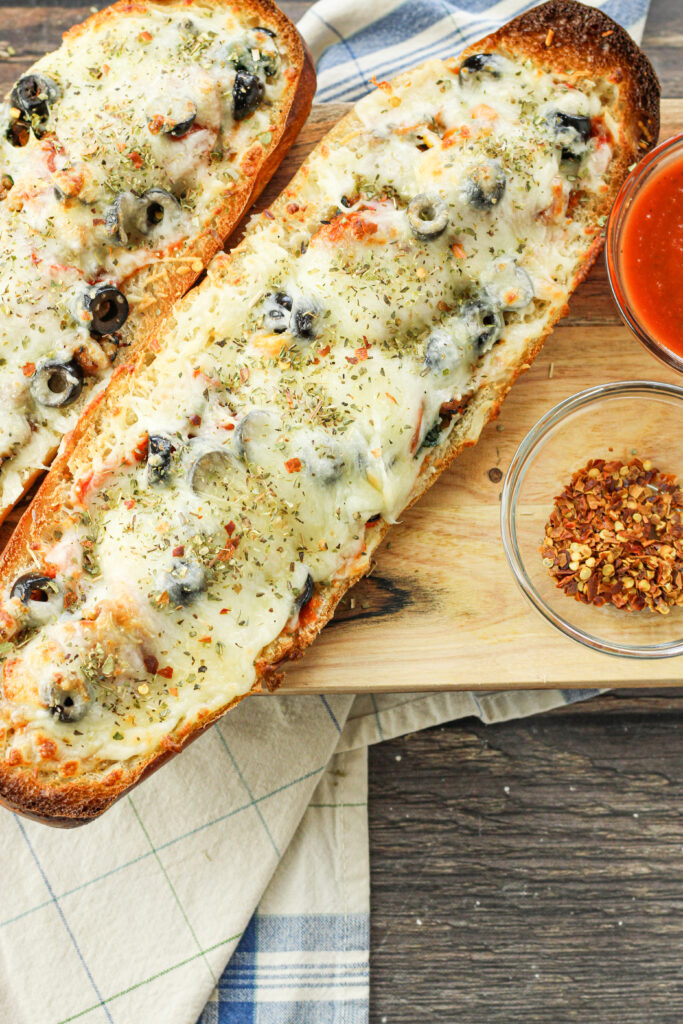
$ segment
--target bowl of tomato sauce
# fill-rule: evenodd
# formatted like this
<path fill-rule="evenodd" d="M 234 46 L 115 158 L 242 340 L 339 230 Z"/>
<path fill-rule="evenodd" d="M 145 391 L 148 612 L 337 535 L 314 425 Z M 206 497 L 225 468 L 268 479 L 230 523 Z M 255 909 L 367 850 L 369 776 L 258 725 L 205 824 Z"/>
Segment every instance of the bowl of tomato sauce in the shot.
<path fill-rule="evenodd" d="M 608 222 L 605 252 L 609 282 L 621 316 L 632 331 L 648 350 L 672 368 L 683 373 L 683 135 L 678 135 L 659 145 L 634 167 L 618 194 Z"/>

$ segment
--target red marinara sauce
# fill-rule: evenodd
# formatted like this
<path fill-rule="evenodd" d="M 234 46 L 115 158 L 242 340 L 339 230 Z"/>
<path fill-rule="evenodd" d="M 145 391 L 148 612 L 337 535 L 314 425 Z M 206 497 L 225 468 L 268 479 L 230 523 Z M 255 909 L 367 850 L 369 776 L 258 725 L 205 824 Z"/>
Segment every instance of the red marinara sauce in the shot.
<path fill-rule="evenodd" d="M 634 315 L 648 334 L 676 354 L 683 356 L 683 154 L 668 161 L 645 181 L 633 199 L 623 226 L 620 247 L 620 266 L 624 290 Z"/>

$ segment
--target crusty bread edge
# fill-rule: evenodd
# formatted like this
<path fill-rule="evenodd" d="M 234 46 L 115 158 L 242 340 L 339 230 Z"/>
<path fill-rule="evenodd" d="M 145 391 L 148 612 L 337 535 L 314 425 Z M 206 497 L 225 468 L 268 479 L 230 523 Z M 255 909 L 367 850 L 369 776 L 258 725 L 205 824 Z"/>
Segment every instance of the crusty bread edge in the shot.
<path fill-rule="evenodd" d="M 142 282 L 141 301 L 149 294 L 155 298 L 157 305 L 149 312 L 133 313 L 124 327 L 122 357 L 127 362 L 135 358 L 141 346 L 163 323 L 171 306 L 193 286 L 215 254 L 220 251 L 244 214 L 270 181 L 308 117 L 316 87 L 316 74 L 311 54 L 295 27 L 272 0 L 240 0 L 245 12 L 266 21 L 279 31 L 279 40 L 284 40 L 291 65 L 298 72 L 297 77 L 288 83 L 283 96 L 281 117 L 265 150 L 260 143 L 249 149 L 257 158 L 238 188 L 223 196 L 213 215 L 207 215 L 207 227 L 180 250 L 186 261 L 160 282 L 156 276 L 165 260 L 157 260 L 128 276 L 125 281 L 135 280 L 138 288 Z M 145 11 L 149 5 L 148 0 L 120 0 L 112 5 L 99 11 L 64 33 L 64 39 L 77 39 L 84 33 L 117 17 Z M 34 468 L 23 477 L 21 494 L 12 503 L 0 508 L 0 525 L 44 473 L 43 468 Z M 190 14 L 194 5 L 222 7 L 228 5 L 227 0 L 183 0 L 182 7 Z M 153 4 L 180 7 L 179 0 L 150 0 Z M 49 466 L 59 450 L 58 443 L 50 450 L 45 461 Z M 201 262 L 201 270 L 192 269 L 195 260 Z M 89 404 L 82 409 L 81 418 L 88 413 Z M 153 282 L 145 282 L 153 276 Z"/>
<path fill-rule="evenodd" d="M 612 187 L 604 202 L 608 210 L 630 165 L 655 144 L 659 131 L 659 86 L 653 68 L 626 32 L 601 11 L 567 0 L 553 0 L 518 17 L 497 31 L 467 48 L 465 55 L 488 47 L 506 49 L 516 56 L 527 56 L 552 70 L 561 70 L 553 60 L 553 47 L 561 46 L 563 65 L 571 58 L 571 68 L 587 73 L 620 73 L 624 88 L 623 146 L 613 167 Z M 200 735 L 242 699 L 242 695 L 192 726 L 185 726 L 167 740 L 160 752 L 139 760 L 131 767 L 121 765 L 103 775 L 67 783 L 41 783 L 24 772 L 17 775 L 0 766 L 0 801 L 18 812 L 53 826 L 73 827 L 93 819 Z M 469 404 L 467 411 L 446 442 L 426 458 L 408 504 L 415 503 L 465 447 L 474 446 L 485 424 L 496 417 L 503 399 L 516 379 L 532 363 L 555 324 L 567 310 L 559 307 L 543 334 L 530 340 L 523 358 L 504 379 L 481 389 Z M 314 619 L 290 634 L 282 634 L 262 652 L 257 664 L 257 679 L 250 692 L 277 688 L 284 663 L 300 658 L 334 613 L 335 608 L 348 589 L 369 570 L 372 555 L 390 527 L 384 521 L 369 529 L 364 557 L 350 575 L 318 589 Z M 602 248 L 602 236 L 595 237 L 568 294 L 585 278 Z M 354 123 L 353 111 L 335 126 L 322 143 L 343 137 Z M 30 534 L 32 505 L 22 521 L 21 548 Z M 290 197 L 298 182 L 296 177 L 273 206 L 274 211 Z M 42 508 L 40 518 L 49 517 L 49 508 Z M 50 492 L 46 489 L 43 502 L 49 505 Z"/>

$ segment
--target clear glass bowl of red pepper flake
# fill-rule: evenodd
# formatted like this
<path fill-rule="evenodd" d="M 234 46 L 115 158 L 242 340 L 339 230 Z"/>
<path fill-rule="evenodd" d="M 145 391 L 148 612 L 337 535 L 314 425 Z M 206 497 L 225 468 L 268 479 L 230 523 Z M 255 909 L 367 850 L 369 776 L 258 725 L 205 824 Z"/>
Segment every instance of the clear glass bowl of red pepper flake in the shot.
<path fill-rule="evenodd" d="M 683 387 L 654 381 L 629 381 L 601 385 L 576 394 L 547 412 L 522 441 L 506 473 L 501 500 L 502 543 L 514 576 L 525 597 L 546 621 L 566 636 L 598 652 L 627 658 L 658 659 L 683 655 Z"/>

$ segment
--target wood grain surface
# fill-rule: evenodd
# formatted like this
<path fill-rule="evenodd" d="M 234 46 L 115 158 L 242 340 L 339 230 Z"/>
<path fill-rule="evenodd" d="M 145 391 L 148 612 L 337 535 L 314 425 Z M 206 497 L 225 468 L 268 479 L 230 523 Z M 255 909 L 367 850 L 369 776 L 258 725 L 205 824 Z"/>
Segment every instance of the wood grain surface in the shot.
<path fill-rule="evenodd" d="M 674 693 L 631 693 L 572 706 L 552 716 L 487 728 L 468 720 L 371 747 L 369 808 L 372 879 L 370 1024 L 679 1024 L 683 1016 L 681 905 L 683 830 L 678 802 L 682 784 L 681 731 L 682 697 Z M 0 36 L 17 50 L 10 60 L 0 58 L 0 83 L 5 86 L 37 56 L 58 44 L 59 32 L 87 14 L 90 5 L 63 2 L 8 4 L 0 0 Z M 683 3 L 679 0 L 652 0 L 643 43 L 659 74 L 665 95 L 683 98 Z M 571 317 L 586 317 L 602 287 L 591 277 L 574 300 Z M 296 19 L 309 4 L 284 2 L 281 7 Z"/>

